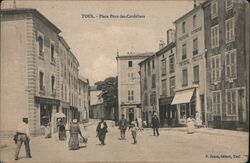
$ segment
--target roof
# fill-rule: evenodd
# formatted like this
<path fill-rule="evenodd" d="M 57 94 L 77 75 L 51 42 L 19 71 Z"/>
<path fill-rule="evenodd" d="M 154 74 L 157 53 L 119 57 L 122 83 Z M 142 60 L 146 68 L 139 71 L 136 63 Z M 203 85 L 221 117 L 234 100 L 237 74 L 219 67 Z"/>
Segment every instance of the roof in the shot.
<path fill-rule="evenodd" d="M 102 91 L 92 91 L 91 89 L 90 94 L 90 105 L 94 105 L 103 103 L 103 98 L 101 97 Z"/>
<path fill-rule="evenodd" d="M 115 58 L 117 59 L 130 59 L 143 58 L 152 56 L 154 53 L 155 52 L 145 52 L 143 53 L 128 53 L 127 55 L 123 55 L 119 56 L 119 55 Z"/>
<path fill-rule="evenodd" d="M 195 12 L 199 9 L 202 9 L 201 5 L 202 7 L 202 2 L 201 4 L 196 7 L 195 7 L 191 10 L 182 16 L 178 18 L 178 19 L 173 22 L 175 24 L 183 19 L 188 16 Z"/>
<path fill-rule="evenodd" d="M 8 15 L 21 14 L 30 13 L 34 15 L 42 21 L 50 26 L 57 34 L 61 32 L 61 30 L 48 19 L 42 14 L 37 10 L 32 8 L 12 8 L 10 9 L 1 9 L 0 11 L 1 15 Z"/>
<path fill-rule="evenodd" d="M 89 80 L 86 78 L 80 75 L 78 75 L 78 79 L 86 83 L 89 83 Z"/>
<path fill-rule="evenodd" d="M 62 36 L 58 36 L 59 41 L 63 44 L 66 49 L 70 50 L 70 46 L 68 44 Z"/>
<path fill-rule="evenodd" d="M 174 42 L 172 42 L 168 44 L 164 47 L 163 48 L 156 52 L 156 56 L 158 56 L 168 51 L 176 46 L 176 43 Z"/>

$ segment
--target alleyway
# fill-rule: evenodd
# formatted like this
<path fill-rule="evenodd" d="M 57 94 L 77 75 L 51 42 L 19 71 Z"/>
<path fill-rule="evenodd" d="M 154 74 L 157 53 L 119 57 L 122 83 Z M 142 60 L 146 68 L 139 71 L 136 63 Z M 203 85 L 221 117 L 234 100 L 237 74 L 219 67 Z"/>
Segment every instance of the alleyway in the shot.
<path fill-rule="evenodd" d="M 108 145 L 103 146 L 99 145 L 99 140 L 95 137 L 96 132 L 95 131 L 96 123 L 88 127 L 89 136 L 89 142 L 87 148 L 82 148 L 76 151 L 69 151 L 67 147 L 67 141 L 58 141 L 56 135 L 51 139 L 44 139 L 42 136 L 31 139 L 32 159 L 25 159 L 24 147 L 22 147 L 20 155 L 21 159 L 17 161 L 14 161 L 14 157 L 15 145 L 13 144 L 6 148 L 1 149 L 1 161 L 6 162 L 133 162 L 138 161 L 143 162 L 147 161 L 156 162 L 203 162 L 205 161 L 210 162 L 212 161 L 217 162 L 224 161 L 241 162 L 247 159 L 248 147 L 246 143 L 248 140 L 247 133 L 243 136 L 238 137 L 236 136 L 228 136 L 199 133 L 196 133 L 188 135 L 185 131 L 171 130 L 160 130 L 160 137 L 153 137 L 151 129 L 146 129 L 142 132 L 138 132 L 138 144 L 136 145 L 132 144 L 132 140 L 130 132 L 126 133 L 127 140 L 119 140 L 119 131 L 116 127 L 112 127 L 109 124 L 109 131 L 107 135 L 106 144 Z M 213 158 L 215 157 L 221 157 L 219 158 Z"/>

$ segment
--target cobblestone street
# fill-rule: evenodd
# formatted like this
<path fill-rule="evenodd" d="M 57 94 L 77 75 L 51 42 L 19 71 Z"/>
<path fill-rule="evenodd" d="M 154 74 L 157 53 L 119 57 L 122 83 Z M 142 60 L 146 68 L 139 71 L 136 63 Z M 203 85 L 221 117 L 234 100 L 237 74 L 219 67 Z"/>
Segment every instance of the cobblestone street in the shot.
<path fill-rule="evenodd" d="M 126 140 L 119 140 L 119 131 L 117 127 L 112 127 L 109 124 L 109 132 L 107 133 L 105 146 L 100 146 L 95 131 L 96 123 L 88 127 L 89 136 L 89 141 L 87 147 L 76 151 L 69 151 L 67 145 L 67 141 L 61 141 L 57 140 L 57 135 L 55 135 L 50 139 L 45 139 L 42 137 L 36 137 L 31 140 L 32 159 L 25 158 L 24 145 L 21 149 L 20 155 L 21 159 L 17 161 L 14 161 L 14 155 L 15 147 L 14 142 L 7 147 L 1 149 L 1 161 L 4 162 L 133 162 L 137 161 L 142 162 L 162 162 L 217 162 L 244 162 L 247 160 L 248 146 L 246 142 L 248 141 L 248 133 L 231 131 L 237 133 L 232 135 L 219 135 L 213 134 L 213 129 L 206 129 L 210 132 L 197 132 L 193 134 L 187 134 L 183 127 L 183 130 L 171 129 L 160 129 L 160 137 L 154 137 L 151 129 L 144 129 L 144 131 L 138 132 L 138 144 L 136 145 L 132 144 L 132 138 L 130 132 L 126 132 Z M 230 133 L 230 131 L 225 131 L 225 133 Z"/>

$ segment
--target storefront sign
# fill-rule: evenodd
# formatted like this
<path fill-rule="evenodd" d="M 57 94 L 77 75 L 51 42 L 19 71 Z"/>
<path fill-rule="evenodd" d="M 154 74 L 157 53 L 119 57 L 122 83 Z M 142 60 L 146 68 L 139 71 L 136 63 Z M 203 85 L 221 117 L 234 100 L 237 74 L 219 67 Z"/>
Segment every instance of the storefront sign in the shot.
<path fill-rule="evenodd" d="M 179 63 L 180 66 L 182 66 L 186 65 L 190 63 L 190 60 L 188 59 L 186 59 L 180 62 Z"/>
<path fill-rule="evenodd" d="M 57 99 L 52 99 L 41 97 L 35 96 L 35 102 L 37 103 L 41 103 L 49 105 L 60 105 L 60 101 Z"/>
<path fill-rule="evenodd" d="M 160 105 L 164 105 L 171 104 L 171 103 L 173 99 L 173 97 L 163 97 L 165 98 L 160 98 L 159 101 Z"/>
<path fill-rule="evenodd" d="M 193 35 L 193 34 L 198 32 L 201 31 L 202 27 L 199 27 L 197 28 L 191 32 L 191 35 Z"/>
<path fill-rule="evenodd" d="M 200 55 L 195 56 L 192 58 L 192 62 L 195 62 L 203 59 L 203 57 L 200 53 Z"/>

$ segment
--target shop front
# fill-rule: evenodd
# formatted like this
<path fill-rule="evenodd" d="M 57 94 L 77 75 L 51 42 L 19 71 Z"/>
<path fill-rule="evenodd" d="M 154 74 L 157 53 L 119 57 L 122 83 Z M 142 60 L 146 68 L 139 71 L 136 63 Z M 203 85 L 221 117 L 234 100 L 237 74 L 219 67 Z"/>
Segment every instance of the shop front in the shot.
<path fill-rule="evenodd" d="M 184 90 L 178 91 L 177 91 L 171 104 L 173 106 L 177 106 L 177 112 L 178 124 L 183 125 L 187 124 L 186 123 L 186 119 L 189 117 L 191 117 L 195 119 L 198 117 L 201 118 L 202 122 L 204 122 L 205 106 L 204 99 L 204 95 L 200 94 L 199 95 L 199 90 L 197 86 L 196 88 L 192 88 Z"/>
<path fill-rule="evenodd" d="M 173 100 L 171 104 L 172 106 L 176 106 L 177 108 L 177 112 L 178 124 L 183 125 L 187 124 L 186 123 L 186 119 L 189 117 L 191 117 L 195 118 L 195 112 L 196 112 L 195 108 L 195 104 L 194 93 L 195 89 L 193 88 L 185 90 L 177 91 L 176 92 L 176 93 Z"/>
<path fill-rule="evenodd" d="M 56 121 L 55 113 L 59 112 L 59 109 L 60 101 L 56 99 L 52 99 L 43 97 L 35 96 L 35 103 L 37 107 L 38 111 L 37 110 L 38 115 L 37 122 L 38 120 L 37 127 L 38 125 L 38 130 L 35 132 L 38 134 L 44 134 L 46 125 L 47 126 L 50 125 L 51 129 L 52 134 L 53 133 L 57 130 Z"/>
<path fill-rule="evenodd" d="M 177 112 L 176 105 L 171 105 L 171 103 L 173 99 L 173 97 L 161 97 L 159 100 L 159 114 L 161 127 L 175 127 L 177 122 Z"/>
<path fill-rule="evenodd" d="M 122 110 L 121 114 L 124 114 L 126 118 L 128 121 L 128 122 L 132 123 L 131 122 L 136 120 L 136 118 L 140 117 L 141 113 L 141 109 L 137 106 L 139 105 L 132 104 L 130 105 L 122 105 L 121 112 Z"/>

